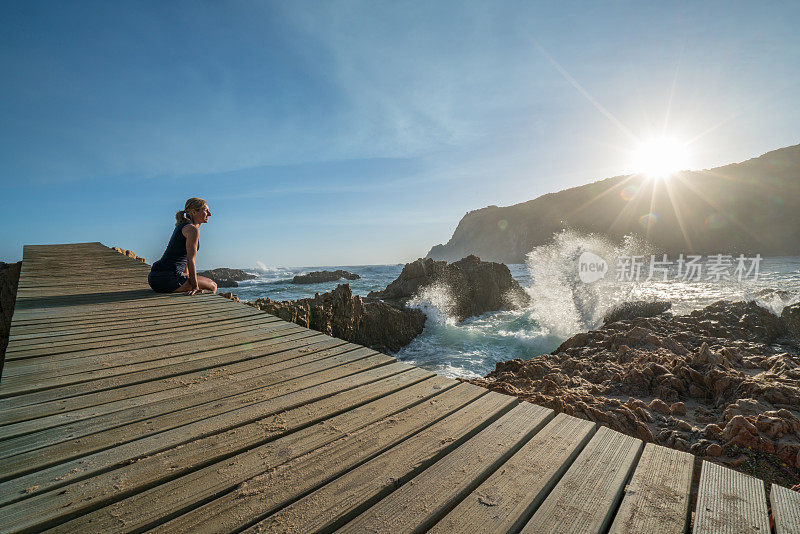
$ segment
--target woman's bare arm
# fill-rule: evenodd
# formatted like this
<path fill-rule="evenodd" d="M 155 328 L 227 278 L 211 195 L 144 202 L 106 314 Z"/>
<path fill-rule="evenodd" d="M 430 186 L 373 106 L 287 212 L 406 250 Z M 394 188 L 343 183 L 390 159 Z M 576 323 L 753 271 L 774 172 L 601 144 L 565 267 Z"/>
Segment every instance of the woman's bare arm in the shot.
<path fill-rule="evenodd" d="M 191 295 L 200 291 L 199 285 L 197 280 L 196 265 L 195 261 L 197 253 L 197 249 L 199 241 L 199 229 L 190 224 L 185 226 L 182 232 L 186 237 L 187 264 L 186 267 L 188 274 L 191 289 L 188 294 Z"/>

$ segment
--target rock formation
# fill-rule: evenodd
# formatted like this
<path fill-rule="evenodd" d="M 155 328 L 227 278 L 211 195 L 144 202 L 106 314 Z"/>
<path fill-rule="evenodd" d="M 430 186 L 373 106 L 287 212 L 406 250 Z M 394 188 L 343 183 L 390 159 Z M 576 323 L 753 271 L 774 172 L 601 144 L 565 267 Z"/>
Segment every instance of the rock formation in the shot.
<path fill-rule="evenodd" d="M 642 301 L 631 301 L 629 302 L 624 302 L 616 306 L 606 313 L 603 320 L 604 324 L 615 322 L 621 320 L 631 320 L 638 317 L 653 317 L 664 313 L 671 308 L 671 302 L 657 301 L 650 302 Z"/>
<path fill-rule="evenodd" d="M 501 263 L 485 262 L 476 256 L 469 256 L 450 264 L 430 259 L 419 259 L 405 265 L 399 277 L 388 285 L 385 290 L 369 293 L 369 298 L 378 298 L 390 301 L 404 302 L 416 295 L 424 288 L 439 283 L 446 285 L 454 299 L 452 312 L 460 320 L 487 312 L 523 306 L 528 303 L 528 296 L 512 276 L 507 266 Z"/>
<path fill-rule="evenodd" d="M 392 306 L 378 300 L 364 300 L 360 296 L 352 294 L 349 284 L 340 284 L 331 292 L 316 295 L 312 298 L 284 301 L 273 301 L 269 299 L 260 299 L 248 304 L 286 320 L 354 343 L 367 346 L 382 352 L 395 352 L 412 341 L 423 330 L 426 318 L 420 310 Z"/>
<path fill-rule="evenodd" d="M 800 254 L 800 149 L 800 144 L 771 152 L 745 162 L 702 171 L 682 172 L 680 178 L 666 182 L 641 175 L 619 176 L 545 195 L 529 201 L 506 207 L 491 206 L 466 213 L 447 244 L 434 246 L 427 255 L 433 259 L 450 261 L 474 253 L 486 260 L 521 264 L 533 248 L 551 242 L 554 234 L 569 228 L 581 233 L 598 233 L 617 241 L 630 234 L 645 236 L 654 247 L 672 255 L 692 253 L 702 254 L 789 255 Z M 643 229 L 639 218 L 652 212 L 658 214 L 659 219 Z M 672 198 L 681 203 L 676 208 L 672 204 Z"/>
<path fill-rule="evenodd" d="M 14 309 L 15 301 L 22 262 L 10 263 L 0 262 L 0 375 L 2 370 L 5 352 L 8 343 L 11 321 Z"/>
<path fill-rule="evenodd" d="M 133 251 L 120 248 L 121 247 L 110 247 L 114 250 L 133 259 L 139 260 L 140 261 L 144 263 L 146 259 L 142 257 L 138 257 Z"/>
<path fill-rule="evenodd" d="M 343 270 L 338 270 L 334 271 L 315 271 L 302 275 L 298 275 L 293 278 L 292 283 L 297 284 L 309 284 L 335 281 L 340 279 L 353 280 L 360 279 L 360 275 Z"/>
<path fill-rule="evenodd" d="M 240 269 L 222 268 L 217 268 L 212 270 L 200 271 L 197 274 L 211 279 L 216 282 L 218 287 L 238 287 L 238 281 L 242 281 L 250 279 L 254 279 L 259 278 Z"/>
<path fill-rule="evenodd" d="M 624 318 L 607 322 L 598 330 L 577 334 L 563 343 L 553 354 L 498 363 L 493 373 L 471 382 L 518 396 L 559 411 L 596 421 L 644 440 L 706 456 L 733 467 L 750 465 L 748 457 L 757 454 L 762 476 L 787 486 L 800 483 L 800 355 L 783 349 L 787 329 L 784 321 L 754 303 L 721 301 L 686 315 Z"/>
<path fill-rule="evenodd" d="M 800 340 L 800 303 L 796 303 L 784 308 L 781 315 L 781 320 L 783 323 L 788 335 L 794 339 Z"/>

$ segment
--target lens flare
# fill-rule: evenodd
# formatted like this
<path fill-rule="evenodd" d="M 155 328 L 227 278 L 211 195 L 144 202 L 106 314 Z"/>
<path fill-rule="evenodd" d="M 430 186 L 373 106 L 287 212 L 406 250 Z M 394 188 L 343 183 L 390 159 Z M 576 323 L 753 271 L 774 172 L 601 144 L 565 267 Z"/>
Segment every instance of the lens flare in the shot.
<path fill-rule="evenodd" d="M 716 230 L 725 228 L 728 223 L 725 217 L 718 213 L 714 213 L 705 218 L 705 225 L 710 229 Z"/>
<path fill-rule="evenodd" d="M 644 228 L 654 225 L 658 222 L 658 215 L 655 213 L 649 213 L 642 215 L 639 219 L 639 224 Z"/>
<path fill-rule="evenodd" d="M 634 199 L 639 188 L 634 185 L 629 185 L 620 191 L 620 196 L 624 201 L 628 202 Z"/>

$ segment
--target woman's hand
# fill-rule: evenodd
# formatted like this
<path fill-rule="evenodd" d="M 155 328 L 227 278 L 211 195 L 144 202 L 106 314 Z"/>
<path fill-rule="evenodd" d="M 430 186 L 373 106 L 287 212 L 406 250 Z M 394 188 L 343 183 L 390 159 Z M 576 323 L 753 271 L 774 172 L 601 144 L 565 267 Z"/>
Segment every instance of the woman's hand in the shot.
<path fill-rule="evenodd" d="M 185 294 L 189 295 L 193 295 L 197 293 L 201 293 L 202 291 L 199 286 L 198 280 L 196 279 L 197 278 L 193 279 L 190 278 L 189 283 L 190 281 L 190 290 Z"/>

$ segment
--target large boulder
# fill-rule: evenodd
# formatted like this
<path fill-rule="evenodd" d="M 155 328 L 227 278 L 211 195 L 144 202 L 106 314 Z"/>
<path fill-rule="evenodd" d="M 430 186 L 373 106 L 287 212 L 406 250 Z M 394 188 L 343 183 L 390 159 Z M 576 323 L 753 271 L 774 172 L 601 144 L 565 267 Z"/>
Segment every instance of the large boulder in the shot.
<path fill-rule="evenodd" d="M 352 294 L 349 284 L 340 284 L 331 292 L 316 295 L 312 298 L 284 301 L 273 301 L 269 299 L 259 299 L 249 304 L 283 319 L 326 334 L 384 352 L 395 352 L 412 341 L 423 329 L 427 317 L 420 310 L 392 306 L 378 300 L 364 300 L 360 296 Z"/>
<path fill-rule="evenodd" d="M 257 276 L 246 272 L 240 269 L 224 268 L 217 268 L 212 270 L 200 271 L 196 274 L 209 278 L 215 282 L 216 282 L 218 287 L 238 287 L 238 282 L 250 279 L 254 279 L 258 278 Z"/>
<path fill-rule="evenodd" d="M 458 320 L 488 312 L 519 307 L 527 305 L 529 298 L 527 294 L 512 276 L 507 266 L 501 263 L 481 261 L 477 256 L 471 255 L 450 264 L 443 261 L 436 261 L 430 258 L 420 259 L 405 265 L 399 277 L 382 291 L 372 292 L 367 296 L 387 300 L 404 301 L 413 297 L 426 287 L 439 283 L 446 285 L 450 291 L 454 300 L 452 311 Z"/>
<path fill-rule="evenodd" d="M 302 275 L 298 275 L 293 278 L 292 283 L 297 284 L 309 284 L 336 281 L 341 279 L 352 280 L 360 279 L 360 275 L 343 270 L 328 271 L 322 270 L 324 271 L 315 271 Z"/>

